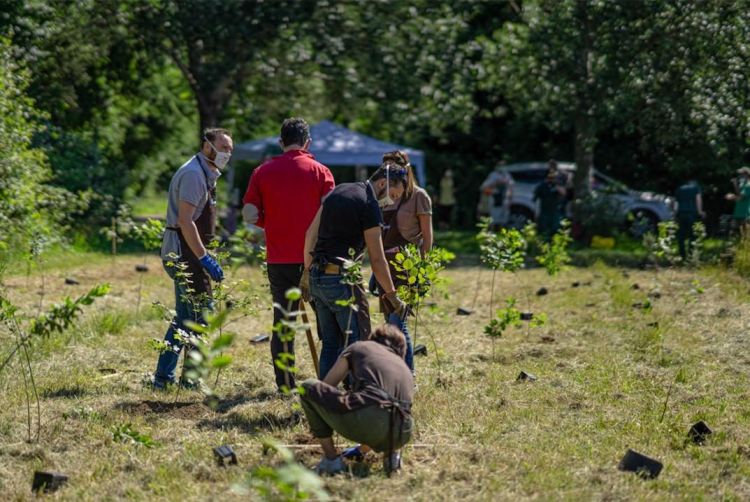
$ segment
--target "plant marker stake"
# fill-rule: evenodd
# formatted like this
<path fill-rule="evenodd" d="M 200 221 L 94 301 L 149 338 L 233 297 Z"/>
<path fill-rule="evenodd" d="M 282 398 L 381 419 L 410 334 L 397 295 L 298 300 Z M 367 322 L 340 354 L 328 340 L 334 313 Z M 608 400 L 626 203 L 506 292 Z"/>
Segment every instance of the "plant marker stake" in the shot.
<path fill-rule="evenodd" d="M 621 460 L 617 468 L 622 471 L 634 472 L 646 479 L 655 479 L 660 473 L 663 468 L 663 464 L 655 459 L 650 458 L 631 449 L 628 450 Z"/>
<path fill-rule="evenodd" d="M 711 435 L 713 432 L 704 421 L 699 421 L 690 428 L 688 435 L 692 442 L 699 445 L 704 443 L 709 435 Z"/>
<path fill-rule="evenodd" d="M 525 321 L 531 321 L 533 318 L 533 313 L 529 312 L 522 312 L 520 315 L 520 320 Z"/>
<path fill-rule="evenodd" d="M 422 355 L 427 356 L 427 347 L 423 344 L 419 344 L 414 347 L 413 351 L 413 355 Z"/>
<path fill-rule="evenodd" d="M 260 343 L 269 341 L 270 338 L 268 334 L 263 334 L 256 336 L 251 339 L 251 343 Z"/>
<path fill-rule="evenodd" d="M 532 382 L 537 380 L 538 379 L 535 375 L 528 373 L 524 371 L 521 371 L 516 380 L 517 381 L 527 381 Z"/>
<path fill-rule="evenodd" d="M 62 487 L 68 481 L 69 477 L 61 473 L 53 472 L 35 471 L 32 486 L 32 491 L 35 492 L 42 490 L 47 493 L 50 493 L 55 491 Z"/>
<path fill-rule="evenodd" d="M 222 445 L 213 449 L 213 452 L 216 459 L 218 465 L 221 467 L 228 465 L 237 465 L 238 461 L 235 453 L 230 446 L 226 445 Z M 228 464 L 227 464 L 226 460 L 228 459 Z"/>

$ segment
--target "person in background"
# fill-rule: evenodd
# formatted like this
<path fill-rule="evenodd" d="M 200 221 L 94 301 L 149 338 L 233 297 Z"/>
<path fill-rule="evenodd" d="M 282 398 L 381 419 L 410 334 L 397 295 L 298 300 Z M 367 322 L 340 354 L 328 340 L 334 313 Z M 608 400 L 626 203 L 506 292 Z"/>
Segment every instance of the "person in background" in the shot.
<path fill-rule="evenodd" d="M 432 248 L 433 242 L 432 213 L 432 204 L 428 193 L 416 184 L 415 176 L 406 151 L 393 151 L 383 155 L 381 169 L 385 166 L 390 170 L 390 175 L 399 180 L 403 188 L 403 195 L 382 208 L 383 222 L 383 246 L 391 277 L 396 288 L 406 285 L 406 281 L 397 277 L 399 274 L 392 263 L 397 253 L 408 244 L 414 244 L 423 255 Z M 413 345 L 409 335 L 407 323 L 408 311 L 401 318 L 381 303 L 381 311 L 387 312 L 386 321 L 398 327 L 406 338 L 406 348 L 405 363 L 414 372 L 413 355 Z M 377 291 L 384 291 L 383 287 L 376 281 Z"/>
<path fill-rule="evenodd" d="M 534 191 L 533 200 L 539 202 L 539 208 L 537 226 L 539 235 L 548 241 L 559 229 L 562 216 L 562 208 L 565 201 L 566 193 L 566 184 L 561 177 L 555 161 L 550 161 L 545 181 L 541 182 L 536 186 Z"/>
<path fill-rule="evenodd" d="M 303 254 L 306 231 L 319 209 L 323 200 L 334 188 L 334 179 L 329 169 L 315 160 L 308 150 L 312 140 L 307 122 L 300 118 L 289 118 L 284 121 L 281 127 L 279 142 L 283 151 L 282 155 L 274 157 L 264 163 L 253 172 L 244 198 L 243 219 L 246 224 L 254 224 L 264 229 L 267 249 L 267 269 L 273 303 L 287 308 L 286 291 L 299 285 L 302 276 Z M 271 353 L 276 385 L 279 391 L 296 387 L 292 372 L 280 369 L 275 363 L 281 353 L 294 354 L 294 339 L 274 330 L 271 345 Z M 278 326 L 283 317 L 282 311 L 274 307 L 274 327 Z M 299 303 L 293 302 L 292 311 L 298 311 Z M 295 365 L 292 359 L 286 366 Z"/>
<path fill-rule="evenodd" d="M 160 354 L 152 383 L 154 389 L 164 389 L 167 385 L 176 383 L 175 371 L 183 345 L 174 335 L 179 331 L 191 332 L 184 322 L 204 323 L 202 312 L 212 307 L 211 298 L 212 292 L 211 281 L 223 281 L 224 275 L 221 266 L 208 252 L 207 248 L 214 238 L 216 226 L 216 182 L 222 169 L 228 164 L 233 148 L 233 142 L 229 131 L 221 128 L 208 128 L 203 133 L 201 150 L 176 171 L 169 185 L 166 227 L 162 242 L 161 255 L 165 270 L 174 283 L 175 295 L 175 316 L 165 335 L 166 349 Z M 183 375 L 180 380 L 180 384 L 190 388 L 197 384 Z M 189 368 L 189 358 L 185 357 L 185 366 Z"/>
<path fill-rule="evenodd" d="M 346 471 L 346 466 L 335 448 L 332 437 L 334 431 L 350 440 L 366 444 L 376 451 L 384 453 L 384 469 L 389 472 L 400 468 L 400 449 L 410 440 L 413 427 L 411 410 L 414 388 L 412 375 L 404 363 L 405 339 L 396 327 L 388 325 L 375 329 L 368 341 L 360 341 L 352 344 L 344 351 L 322 381 L 315 379 L 306 380 L 302 385 L 304 392 L 299 397 L 312 433 L 320 442 L 324 455 L 316 468 L 317 473 L 331 475 Z M 351 391 L 341 391 L 336 387 L 350 374 Z"/>
<path fill-rule="evenodd" d="M 406 170 L 402 168 L 392 174 L 390 164 L 379 168 L 368 181 L 340 184 L 326 197 L 306 233 L 304 251 L 304 270 L 299 286 L 306 301 L 313 297 L 322 344 L 319 375 L 324 378 L 331 369 L 344 348 L 355 341 L 368 339 L 370 331 L 370 321 L 368 301 L 362 284 L 345 284 L 345 264 L 352 260 L 359 262 L 366 246 L 373 272 L 382 289 L 381 300 L 386 307 L 401 318 L 405 317 L 406 305 L 398 296 L 390 274 L 383 247 L 381 226 L 383 222 L 381 208 L 389 205 L 403 195 Z M 357 308 L 355 312 L 347 302 L 353 298 Z"/>
<path fill-rule="evenodd" d="M 500 161 L 492 172 L 487 177 L 480 187 L 481 192 L 489 197 L 489 213 L 492 220 L 492 228 L 499 228 L 508 224 L 510 213 L 510 209 L 513 193 L 513 178 L 507 171 L 505 161 Z"/>
<path fill-rule="evenodd" d="M 737 177 L 732 179 L 734 191 L 733 193 L 726 194 L 725 198 L 730 201 L 734 201 L 735 205 L 733 213 L 733 228 L 741 232 L 745 231 L 750 215 L 750 167 L 743 167 L 737 170 Z"/>
<path fill-rule="evenodd" d="M 680 255 L 683 260 L 687 259 L 689 248 L 694 239 L 693 225 L 700 219 L 704 218 L 702 195 L 700 186 L 697 182 L 692 180 L 678 187 L 675 193 L 676 216 L 678 225 L 677 235 L 678 245 Z"/>
<path fill-rule="evenodd" d="M 451 169 L 447 169 L 440 181 L 440 189 L 438 203 L 439 226 L 443 231 L 451 227 L 453 220 L 453 209 L 456 203 L 454 181 L 452 171 Z"/>

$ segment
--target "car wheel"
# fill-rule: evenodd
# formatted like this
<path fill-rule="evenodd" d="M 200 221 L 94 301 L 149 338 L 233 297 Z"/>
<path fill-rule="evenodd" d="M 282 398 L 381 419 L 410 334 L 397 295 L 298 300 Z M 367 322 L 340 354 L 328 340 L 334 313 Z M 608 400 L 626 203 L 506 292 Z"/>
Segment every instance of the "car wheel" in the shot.
<path fill-rule="evenodd" d="M 645 234 L 650 233 L 656 234 L 660 220 L 655 214 L 650 211 L 641 209 L 631 212 L 628 217 L 629 228 L 628 229 L 631 236 L 637 239 L 641 239 Z"/>
<path fill-rule="evenodd" d="M 508 221 L 508 227 L 516 229 L 521 230 L 529 223 L 535 221 L 532 213 L 526 209 L 521 207 L 512 207 L 511 210 Z"/>

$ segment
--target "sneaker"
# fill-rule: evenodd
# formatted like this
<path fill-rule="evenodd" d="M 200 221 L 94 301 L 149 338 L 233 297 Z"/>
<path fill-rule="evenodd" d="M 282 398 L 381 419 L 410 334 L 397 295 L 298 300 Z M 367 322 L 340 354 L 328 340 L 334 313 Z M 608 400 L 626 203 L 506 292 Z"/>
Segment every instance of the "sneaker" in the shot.
<path fill-rule="evenodd" d="M 344 449 L 341 455 L 342 458 L 351 459 L 360 462 L 364 460 L 364 454 L 361 450 L 361 445 L 357 444 L 358 445 Z"/>
<path fill-rule="evenodd" d="M 337 457 L 333 459 L 329 459 L 325 457 L 319 462 L 314 471 L 319 475 L 333 475 L 345 472 L 347 468 L 342 459 L 341 456 L 337 456 Z"/>
<path fill-rule="evenodd" d="M 384 453 L 383 466 L 385 471 L 389 473 L 395 471 L 400 470 L 401 466 L 401 455 L 400 451 L 394 451 L 389 455 Z"/>
<path fill-rule="evenodd" d="M 159 391 L 165 391 L 168 387 L 174 383 L 174 382 L 158 379 L 153 375 L 149 375 L 144 378 L 142 382 L 144 386 L 152 390 Z"/>

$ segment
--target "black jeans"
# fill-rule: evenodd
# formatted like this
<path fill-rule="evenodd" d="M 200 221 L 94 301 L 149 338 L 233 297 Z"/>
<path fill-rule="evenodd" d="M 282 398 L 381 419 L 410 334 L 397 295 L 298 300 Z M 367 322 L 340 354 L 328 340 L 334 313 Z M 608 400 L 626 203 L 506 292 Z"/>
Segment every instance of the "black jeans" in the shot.
<path fill-rule="evenodd" d="M 298 288 L 301 279 L 303 264 L 268 264 L 267 270 L 273 302 L 288 310 L 289 302 L 284 295 L 289 288 Z M 277 367 L 275 363 L 280 353 L 285 352 L 294 356 L 294 342 L 293 338 L 283 343 L 278 333 L 274 332 L 272 337 L 271 346 L 272 363 L 274 368 L 276 384 L 279 389 L 286 385 L 291 391 L 295 386 L 294 375 Z M 275 327 L 283 318 L 283 314 L 279 309 L 274 308 L 273 322 Z M 295 312 L 299 307 L 299 302 L 293 302 L 290 309 Z M 294 365 L 294 359 L 285 363 L 289 367 Z"/>

